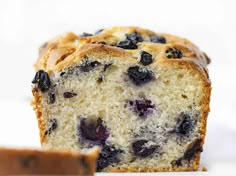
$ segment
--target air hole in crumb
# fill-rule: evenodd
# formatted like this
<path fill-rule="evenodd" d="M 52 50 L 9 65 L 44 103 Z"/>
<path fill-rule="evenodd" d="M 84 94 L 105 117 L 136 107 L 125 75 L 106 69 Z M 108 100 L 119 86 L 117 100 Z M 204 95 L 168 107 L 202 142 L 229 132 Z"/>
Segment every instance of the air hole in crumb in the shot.
<path fill-rule="evenodd" d="M 182 74 L 178 74 L 177 77 L 179 79 L 181 79 L 185 76 Z"/>
<path fill-rule="evenodd" d="M 124 92 L 124 89 L 121 87 L 115 87 L 115 91 L 113 92 L 116 92 L 120 94 Z"/>
<path fill-rule="evenodd" d="M 106 71 L 109 73 L 110 73 L 114 72 L 118 70 L 118 67 L 114 65 L 110 65 L 107 69 L 106 67 Z"/>
<path fill-rule="evenodd" d="M 187 99 L 188 98 L 187 95 L 183 94 L 181 94 L 182 98 Z"/>
<path fill-rule="evenodd" d="M 165 80 L 164 83 L 165 85 L 169 85 L 170 81 L 169 80 Z"/>

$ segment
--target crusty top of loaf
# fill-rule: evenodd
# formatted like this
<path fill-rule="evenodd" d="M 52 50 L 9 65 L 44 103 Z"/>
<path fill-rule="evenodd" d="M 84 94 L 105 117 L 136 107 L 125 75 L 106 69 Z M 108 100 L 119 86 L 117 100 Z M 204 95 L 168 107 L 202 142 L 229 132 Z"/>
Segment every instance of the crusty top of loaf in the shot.
<path fill-rule="evenodd" d="M 79 36 L 71 32 L 58 36 L 42 45 L 39 50 L 39 57 L 35 65 L 36 71 L 42 69 L 50 73 L 56 71 L 58 71 L 79 62 L 82 59 L 87 56 L 107 57 L 126 58 L 137 59 L 140 52 L 145 51 L 151 54 L 154 59 L 154 62 L 162 64 L 162 63 L 179 64 L 183 65 L 184 64 L 189 65 L 187 64 L 195 65 L 202 70 L 205 76 L 208 77 L 206 66 L 210 63 L 210 60 L 205 53 L 201 52 L 195 45 L 186 39 L 182 38 L 172 35 L 164 33 L 158 33 L 148 30 L 137 27 L 114 27 L 109 29 L 106 29 L 97 34 L 90 36 Z M 137 49 L 124 49 L 116 46 L 120 41 L 124 41 L 126 38 L 126 34 L 134 33 L 132 32 L 136 32 L 140 34 L 145 41 L 137 43 L 138 47 Z M 169 59 L 166 55 L 166 51 L 170 48 L 175 48 L 179 50 L 183 53 L 183 57 L 180 59 Z M 166 39 L 166 43 L 151 43 L 149 37 L 154 35 L 162 36 Z"/>

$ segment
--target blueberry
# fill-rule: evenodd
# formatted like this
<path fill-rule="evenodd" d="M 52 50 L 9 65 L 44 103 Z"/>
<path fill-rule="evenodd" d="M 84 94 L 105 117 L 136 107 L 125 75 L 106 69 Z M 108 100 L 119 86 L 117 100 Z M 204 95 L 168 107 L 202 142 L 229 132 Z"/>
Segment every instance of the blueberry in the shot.
<path fill-rule="evenodd" d="M 150 41 L 154 43 L 166 43 L 166 39 L 162 36 L 156 35 L 152 35 L 154 36 L 150 36 Z"/>
<path fill-rule="evenodd" d="M 179 116 L 178 121 L 177 119 L 177 123 L 176 130 L 175 131 L 179 134 L 183 135 L 187 135 L 192 131 L 194 127 L 194 123 L 189 114 L 183 113 L 182 112 Z"/>
<path fill-rule="evenodd" d="M 40 91 L 44 92 L 48 90 L 50 88 L 51 84 L 51 83 L 48 73 L 42 70 L 39 70 L 36 74 L 32 82 L 34 84 L 36 84 L 36 86 Z"/>
<path fill-rule="evenodd" d="M 80 123 L 79 128 L 80 133 L 81 137 L 89 141 L 100 144 L 104 144 L 109 135 L 107 130 L 105 126 L 104 126 L 101 118 L 98 118 L 96 122 L 92 121 L 87 120 L 89 119 L 83 118 Z"/>
<path fill-rule="evenodd" d="M 142 140 L 138 140 L 132 143 L 132 147 L 134 155 L 141 157 L 147 157 L 151 155 L 155 152 L 158 147 L 159 146 L 149 146 L 147 147 L 144 145 L 148 143 L 148 141 L 144 139 L 140 139 Z"/>
<path fill-rule="evenodd" d="M 92 70 L 101 64 L 100 62 L 96 61 L 89 61 L 88 59 L 84 59 L 86 60 L 79 66 L 80 71 L 83 72 L 88 72 Z"/>
<path fill-rule="evenodd" d="M 141 63 L 145 66 L 151 64 L 153 61 L 152 55 L 149 53 L 145 51 L 141 51 L 141 55 L 140 62 Z"/>
<path fill-rule="evenodd" d="M 57 123 L 57 119 L 53 118 L 54 119 L 49 119 L 48 125 L 48 129 L 46 130 L 44 135 L 50 135 L 52 131 L 56 129 L 58 127 Z"/>
<path fill-rule="evenodd" d="M 77 96 L 77 94 L 73 92 L 64 92 L 63 95 L 64 98 L 71 98 L 75 96 Z"/>
<path fill-rule="evenodd" d="M 174 58 L 179 59 L 183 57 L 183 55 L 181 51 L 176 48 L 170 48 L 166 50 L 166 54 L 167 58 Z"/>
<path fill-rule="evenodd" d="M 135 32 L 128 34 L 126 34 L 127 41 L 128 40 L 129 40 L 133 42 L 134 43 L 143 42 L 143 38 L 142 37 L 139 33 Z"/>
<path fill-rule="evenodd" d="M 80 36 L 83 37 L 92 36 L 94 35 L 89 33 L 83 32 Z"/>
<path fill-rule="evenodd" d="M 52 104 L 55 103 L 56 97 L 55 90 L 53 89 L 51 90 L 49 90 L 48 95 L 48 104 Z"/>
<path fill-rule="evenodd" d="M 130 40 L 123 40 L 125 41 L 121 41 L 117 44 L 117 48 L 118 47 L 125 49 L 137 49 L 138 48 L 137 44 Z"/>
<path fill-rule="evenodd" d="M 128 68 L 128 76 L 133 83 L 138 86 L 144 84 L 145 84 L 151 81 L 155 78 L 153 72 L 139 67 L 140 66 L 135 66 Z"/>
<path fill-rule="evenodd" d="M 98 172 L 105 168 L 111 164 L 114 163 L 118 163 L 120 161 L 119 156 L 119 154 L 123 152 L 121 149 L 116 149 L 114 146 L 104 145 L 98 158 L 97 163 L 97 169 L 96 169 Z"/>
<path fill-rule="evenodd" d="M 152 112 L 155 107 L 154 103 L 153 105 L 151 101 L 152 100 L 144 99 L 138 99 L 140 100 L 129 101 L 129 104 L 132 108 L 136 114 L 138 114 L 139 117 L 146 117 L 149 113 L 153 113 Z"/>

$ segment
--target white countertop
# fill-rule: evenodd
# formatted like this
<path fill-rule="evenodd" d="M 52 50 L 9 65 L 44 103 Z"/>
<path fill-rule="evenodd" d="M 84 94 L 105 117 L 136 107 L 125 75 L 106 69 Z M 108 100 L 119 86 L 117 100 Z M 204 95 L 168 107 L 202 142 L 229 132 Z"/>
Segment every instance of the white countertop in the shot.
<path fill-rule="evenodd" d="M 195 43 L 212 58 L 212 62 L 209 67 L 212 84 L 211 111 L 209 115 L 207 135 L 201 160 L 201 165 L 208 167 L 208 172 L 200 173 L 201 175 L 227 173 L 236 173 L 236 96 L 235 92 L 236 88 L 236 47 L 235 43 L 236 37 L 236 22 L 235 18 L 236 14 L 234 1 L 199 0 L 194 2 L 186 0 L 172 1 L 147 1 L 128 1 L 123 0 L 115 1 L 103 0 L 97 1 L 85 0 L 87 1 L 66 0 L 58 1 L 54 0 L 50 1 L 34 1 L 28 0 L 14 1 L 10 0 L 8 1 L 0 1 L 0 114 L 0 145 L 11 146 L 40 147 L 36 118 L 32 109 L 29 105 L 31 98 L 31 81 L 34 75 L 34 71 L 32 66 L 37 57 L 37 48 L 40 44 L 54 36 L 66 31 L 73 31 L 78 34 L 85 32 L 93 32 L 100 28 L 118 25 L 133 25 L 148 28 L 162 32 L 167 32 L 188 38 Z M 164 173 L 161 175 L 172 175 L 169 173 Z M 189 172 L 183 175 L 191 175 Z"/>

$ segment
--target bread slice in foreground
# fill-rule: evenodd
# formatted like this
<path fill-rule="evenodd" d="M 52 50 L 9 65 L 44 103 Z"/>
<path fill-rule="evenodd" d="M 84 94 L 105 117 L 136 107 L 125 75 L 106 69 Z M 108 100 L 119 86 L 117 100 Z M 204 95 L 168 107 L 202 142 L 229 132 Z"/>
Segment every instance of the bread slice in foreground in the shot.
<path fill-rule="evenodd" d="M 198 170 L 200 158 L 205 137 L 207 117 L 209 108 L 211 85 L 208 75 L 207 66 L 210 59 L 188 40 L 168 34 L 157 33 L 136 27 L 115 27 L 101 31 L 94 35 L 86 34 L 79 36 L 72 33 L 66 33 L 44 44 L 40 49 L 40 57 L 35 65 L 36 71 L 32 89 L 34 97 L 33 105 L 36 112 L 40 130 L 41 141 L 43 148 L 56 149 L 66 149 L 74 151 L 78 151 L 98 145 L 102 148 L 97 164 L 97 171 L 106 171 L 110 172 L 123 171 L 183 171 Z"/>
<path fill-rule="evenodd" d="M 98 156 L 99 152 L 99 148 L 95 148 L 87 153 L 83 153 L 64 151 L 45 151 L 29 149 L 18 149 L 0 148 L 0 175 L 24 175 L 28 174 L 33 175 L 31 174 L 44 175 L 82 175 L 80 176 L 89 175 L 93 175 L 95 171 L 96 167 L 96 160 Z"/>

